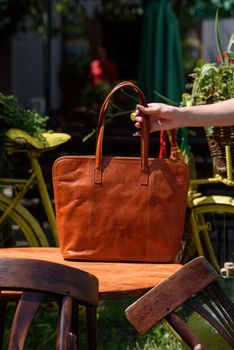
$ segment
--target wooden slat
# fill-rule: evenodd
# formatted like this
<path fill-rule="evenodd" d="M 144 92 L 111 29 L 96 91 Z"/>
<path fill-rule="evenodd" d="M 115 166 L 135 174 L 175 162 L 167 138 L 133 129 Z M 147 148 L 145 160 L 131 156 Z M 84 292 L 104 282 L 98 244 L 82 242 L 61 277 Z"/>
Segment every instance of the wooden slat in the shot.
<path fill-rule="evenodd" d="M 203 257 L 199 257 L 188 263 L 181 269 L 165 280 L 160 284 L 152 289 L 139 299 L 126 310 L 126 316 L 135 329 L 142 335 L 146 333 L 150 329 L 193 295 L 206 286 L 220 277 L 217 273 Z"/>
<path fill-rule="evenodd" d="M 69 296 L 65 296 L 62 301 L 60 316 L 59 323 L 59 329 L 57 335 L 56 349 L 59 350 L 69 350 L 73 348 L 71 348 L 70 335 L 71 328 L 72 314 L 72 298 Z"/>
<path fill-rule="evenodd" d="M 201 342 L 198 338 L 189 328 L 186 324 L 176 313 L 172 312 L 165 318 L 172 327 L 181 337 L 189 346 L 192 349 L 203 350 L 207 350 L 207 349 Z"/>
<path fill-rule="evenodd" d="M 0 284 L 1 288 L 9 289 L 17 287 L 19 290 L 23 290 L 27 289 L 50 292 L 65 295 L 70 295 L 75 298 L 86 303 L 94 304 L 98 304 L 98 281 L 96 277 L 81 270 L 55 263 L 41 260 L 12 258 L 4 258 L 0 256 Z"/>
<path fill-rule="evenodd" d="M 88 346 L 88 350 L 94 350 L 98 348 L 97 339 L 97 333 L 96 314 L 96 308 L 92 306 L 88 306 L 86 309 L 86 318 L 87 328 Z"/>
<path fill-rule="evenodd" d="M 1 314 L 0 321 L 0 349 L 2 349 L 3 348 L 4 334 L 6 322 L 6 317 L 7 305 L 7 301 L 5 300 L 1 300 L 0 303 L 0 316 Z"/>
<path fill-rule="evenodd" d="M 11 330 L 9 345 L 8 350 L 23 350 L 25 341 L 28 331 L 29 327 L 34 316 L 44 296 L 44 293 L 24 292 L 17 306 L 16 312 L 14 318 Z"/>

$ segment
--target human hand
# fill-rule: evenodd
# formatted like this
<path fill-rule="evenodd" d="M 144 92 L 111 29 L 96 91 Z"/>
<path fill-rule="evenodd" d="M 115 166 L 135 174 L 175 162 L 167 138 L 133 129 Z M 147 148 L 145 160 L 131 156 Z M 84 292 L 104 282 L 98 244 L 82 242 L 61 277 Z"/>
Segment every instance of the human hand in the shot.
<path fill-rule="evenodd" d="M 179 108 L 170 105 L 159 103 L 149 103 L 147 107 L 141 105 L 137 105 L 135 112 L 135 127 L 139 129 L 141 128 L 144 116 L 150 118 L 150 132 L 162 130 L 166 130 L 180 127 L 180 120 L 178 117 L 179 112 Z M 136 131 L 133 136 L 140 136 L 140 131 Z"/>

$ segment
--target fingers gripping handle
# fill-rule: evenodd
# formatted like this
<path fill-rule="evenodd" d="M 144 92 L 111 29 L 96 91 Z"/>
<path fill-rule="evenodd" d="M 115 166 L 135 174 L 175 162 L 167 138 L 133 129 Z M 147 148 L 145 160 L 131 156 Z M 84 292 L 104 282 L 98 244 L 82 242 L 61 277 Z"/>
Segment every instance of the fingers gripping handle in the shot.
<path fill-rule="evenodd" d="M 114 87 L 108 95 L 102 105 L 99 115 L 97 135 L 96 150 L 96 158 L 94 180 L 95 183 L 102 183 L 102 148 L 104 132 L 106 115 L 109 103 L 112 97 L 116 92 L 122 88 L 127 87 L 131 87 L 135 91 L 138 96 L 139 103 L 147 107 L 147 102 L 145 97 L 143 93 L 138 86 L 131 82 L 127 81 L 123 81 Z M 142 185 L 148 185 L 148 165 L 149 143 L 149 122 L 147 117 L 143 118 L 143 123 L 141 133 L 141 175 L 140 180 Z"/>

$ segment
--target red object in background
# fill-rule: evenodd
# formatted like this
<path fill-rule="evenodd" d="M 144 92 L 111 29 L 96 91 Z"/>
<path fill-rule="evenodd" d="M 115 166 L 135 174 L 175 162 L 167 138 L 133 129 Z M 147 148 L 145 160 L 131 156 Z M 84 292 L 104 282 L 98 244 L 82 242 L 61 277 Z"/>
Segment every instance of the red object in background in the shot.
<path fill-rule="evenodd" d="M 111 85 L 112 84 L 117 80 L 117 69 L 115 63 L 111 61 L 106 58 L 106 53 L 105 49 L 100 47 L 98 50 L 98 58 L 92 61 L 90 65 L 90 74 L 91 82 L 92 84 L 96 84 L 102 81 L 103 81 Z"/>
<path fill-rule="evenodd" d="M 230 57 L 229 56 L 228 61 L 229 63 L 234 64 L 234 58 Z M 227 51 L 223 51 L 222 53 L 222 57 L 225 58 L 227 55 Z M 218 64 L 219 63 L 221 63 L 221 58 L 219 54 L 217 57 Z"/>
<path fill-rule="evenodd" d="M 222 51 L 222 57 L 225 58 L 227 54 L 227 51 Z M 219 63 L 221 63 L 221 58 L 219 54 L 217 57 L 218 64 Z"/>

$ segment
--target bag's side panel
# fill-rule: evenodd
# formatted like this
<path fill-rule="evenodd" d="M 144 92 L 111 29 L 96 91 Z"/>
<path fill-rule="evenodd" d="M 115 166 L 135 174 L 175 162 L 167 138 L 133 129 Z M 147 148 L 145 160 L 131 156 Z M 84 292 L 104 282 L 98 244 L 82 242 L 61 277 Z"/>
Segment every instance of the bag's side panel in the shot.
<path fill-rule="evenodd" d="M 93 178 L 94 157 L 76 157 L 64 156 L 66 157 L 61 157 L 56 160 L 53 166 L 53 181 L 55 204 L 56 218 L 58 229 L 59 244 L 62 250 L 68 251 L 75 246 L 79 247 L 80 245 L 79 239 L 83 240 L 87 240 L 88 236 L 89 215 L 91 191 L 92 190 L 91 185 Z"/>
<path fill-rule="evenodd" d="M 68 259 L 102 260 L 117 261 L 151 261 L 166 262 L 173 261 L 178 251 L 182 233 L 188 186 L 188 169 L 184 163 L 170 160 L 151 160 L 149 186 L 141 186 L 140 181 L 141 160 L 137 158 L 103 158 L 102 184 L 94 184 L 94 157 L 87 158 L 81 157 L 66 157 L 57 161 L 53 169 L 53 176 L 57 219 L 60 244 L 64 257 Z"/>

